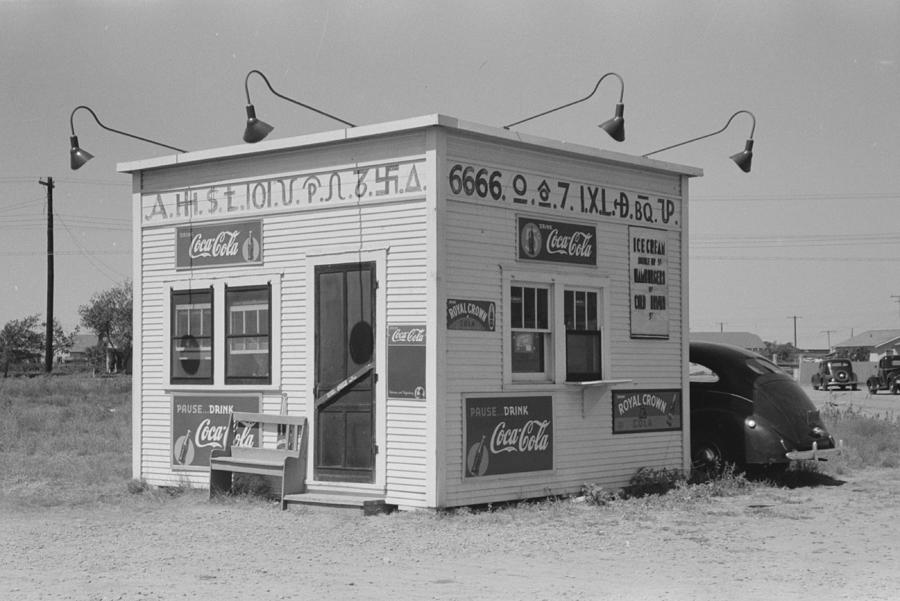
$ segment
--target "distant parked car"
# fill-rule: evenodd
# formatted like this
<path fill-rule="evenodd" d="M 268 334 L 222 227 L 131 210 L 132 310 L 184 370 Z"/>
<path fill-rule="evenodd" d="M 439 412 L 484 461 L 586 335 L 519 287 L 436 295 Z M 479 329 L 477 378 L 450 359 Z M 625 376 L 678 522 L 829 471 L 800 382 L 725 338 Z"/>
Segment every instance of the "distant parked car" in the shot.
<path fill-rule="evenodd" d="M 818 390 L 828 390 L 832 388 L 858 390 L 858 384 L 857 375 L 853 372 L 852 363 L 847 359 L 826 359 L 819 362 L 817 373 L 813 374 L 811 381 L 813 389 Z"/>
<path fill-rule="evenodd" d="M 867 387 L 870 393 L 874 395 L 881 390 L 889 390 L 894 394 L 900 394 L 900 356 L 896 355 L 888 355 L 881 358 L 877 365 L 876 371 L 867 381 Z"/>
<path fill-rule="evenodd" d="M 707 342 L 690 342 L 690 416 L 692 461 L 695 469 L 710 472 L 731 462 L 740 468 L 785 468 L 793 460 L 828 460 L 840 452 L 821 419 L 819 412 L 800 386 L 793 378 L 769 360 L 755 353 L 730 345 Z"/>

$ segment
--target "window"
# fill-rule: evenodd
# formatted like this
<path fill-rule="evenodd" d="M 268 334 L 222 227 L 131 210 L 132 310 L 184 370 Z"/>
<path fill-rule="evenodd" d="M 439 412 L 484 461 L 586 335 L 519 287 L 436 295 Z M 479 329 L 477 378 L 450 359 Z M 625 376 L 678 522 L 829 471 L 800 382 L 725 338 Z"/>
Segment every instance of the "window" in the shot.
<path fill-rule="evenodd" d="M 271 346 L 270 329 L 271 285 L 257 287 L 225 288 L 225 308 L 227 316 L 225 338 L 225 384 L 236 384 L 271 383 Z"/>
<path fill-rule="evenodd" d="M 178 383 L 212 384 L 213 379 L 213 289 L 200 290 L 172 291 L 171 371 L 171 382 Z"/>
<path fill-rule="evenodd" d="M 573 290 L 565 290 L 563 295 L 564 319 L 566 334 L 566 381 L 586 381 L 602 379 L 601 354 L 601 334 L 598 323 L 598 293 L 593 291 Z"/>
<path fill-rule="evenodd" d="M 517 271 L 504 271 L 502 275 L 504 298 L 503 324 L 506 330 L 503 336 L 504 362 L 503 383 L 511 385 L 526 385 L 575 383 L 602 380 L 610 377 L 609 340 L 603 334 L 608 321 L 607 298 L 603 291 L 609 288 L 609 278 L 585 276 L 578 274 Z"/>
<path fill-rule="evenodd" d="M 510 290 L 511 340 L 512 373 L 520 379 L 549 379 L 551 364 L 550 313 L 549 288 L 513 285 Z"/>

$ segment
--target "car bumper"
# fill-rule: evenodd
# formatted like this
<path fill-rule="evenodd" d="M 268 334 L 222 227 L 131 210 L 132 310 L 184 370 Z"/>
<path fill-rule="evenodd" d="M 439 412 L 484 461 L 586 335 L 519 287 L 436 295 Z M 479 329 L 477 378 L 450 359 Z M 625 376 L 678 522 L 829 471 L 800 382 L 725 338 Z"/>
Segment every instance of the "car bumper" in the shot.
<path fill-rule="evenodd" d="M 804 451 L 791 451 L 786 453 L 786 457 L 790 460 L 810 460 L 825 461 L 838 458 L 843 455 L 843 441 L 839 439 L 837 447 L 825 449 L 819 449 L 816 442 L 813 443 L 812 449 Z"/>

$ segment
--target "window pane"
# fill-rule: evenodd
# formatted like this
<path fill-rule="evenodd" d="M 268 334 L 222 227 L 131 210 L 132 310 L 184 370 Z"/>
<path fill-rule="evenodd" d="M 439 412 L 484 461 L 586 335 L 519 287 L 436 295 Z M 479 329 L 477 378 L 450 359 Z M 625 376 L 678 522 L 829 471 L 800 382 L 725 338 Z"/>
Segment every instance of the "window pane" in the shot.
<path fill-rule="evenodd" d="M 575 318 L 574 315 L 574 291 L 564 291 L 564 322 L 566 329 L 574 329 Z"/>
<path fill-rule="evenodd" d="M 540 329 L 549 329 L 549 312 L 548 289 L 537 289 L 537 322 L 536 327 Z"/>
<path fill-rule="evenodd" d="M 602 379 L 600 347 L 601 335 L 599 331 L 567 331 L 566 336 L 566 361 L 567 381 L 580 381 Z"/>
<path fill-rule="evenodd" d="M 226 382 L 234 384 L 239 383 L 269 382 L 271 374 L 270 340 L 269 335 L 270 297 L 270 287 L 226 289 L 226 308 L 228 315 L 226 338 Z"/>
<path fill-rule="evenodd" d="M 511 305 L 510 309 L 511 319 L 511 327 L 515 328 L 519 328 L 523 327 L 523 289 L 520 287 L 511 287 Z"/>
<path fill-rule="evenodd" d="M 524 308 L 523 321 L 523 327 L 528 328 L 536 328 L 536 319 L 535 312 L 536 308 L 535 295 L 535 288 L 523 288 L 523 304 Z"/>
<path fill-rule="evenodd" d="M 170 376 L 173 382 L 212 383 L 212 293 L 209 289 L 200 291 L 184 291 L 172 293 L 172 327 Z"/>
<path fill-rule="evenodd" d="M 544 373 L 544 334 L 531 332 L 512 332 L 512 373 Z"/>

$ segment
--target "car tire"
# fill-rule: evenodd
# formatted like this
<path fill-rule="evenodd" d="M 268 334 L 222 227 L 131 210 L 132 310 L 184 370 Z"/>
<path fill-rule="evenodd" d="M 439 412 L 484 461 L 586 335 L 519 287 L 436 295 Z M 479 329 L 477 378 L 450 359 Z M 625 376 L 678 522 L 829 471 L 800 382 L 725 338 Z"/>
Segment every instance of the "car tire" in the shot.
<path fill-rule="evenodd" d="M 692 446 L 691 452 L 692 462 L 692 471 L 702 478 L 708 479 L 714 477 L 720 473 L 724 467 L 726 462 L 724 451 L 725 446 L 720 441 L 714 440 L 704 440 L 699 442 Z"/>
<path fill-rule="evenodd" d="M 891 392 L 896 395 L 900 395 L 900 380 L 895 380 L 892 385 L 891 388 Z"/>
<path fill-rule="evenodd" d="M 878 387 L 876 383 L 872 381 L 868 381 L 867 386 L 868 390 L 871 395 L 877 395 L 878 391 Z"/>

